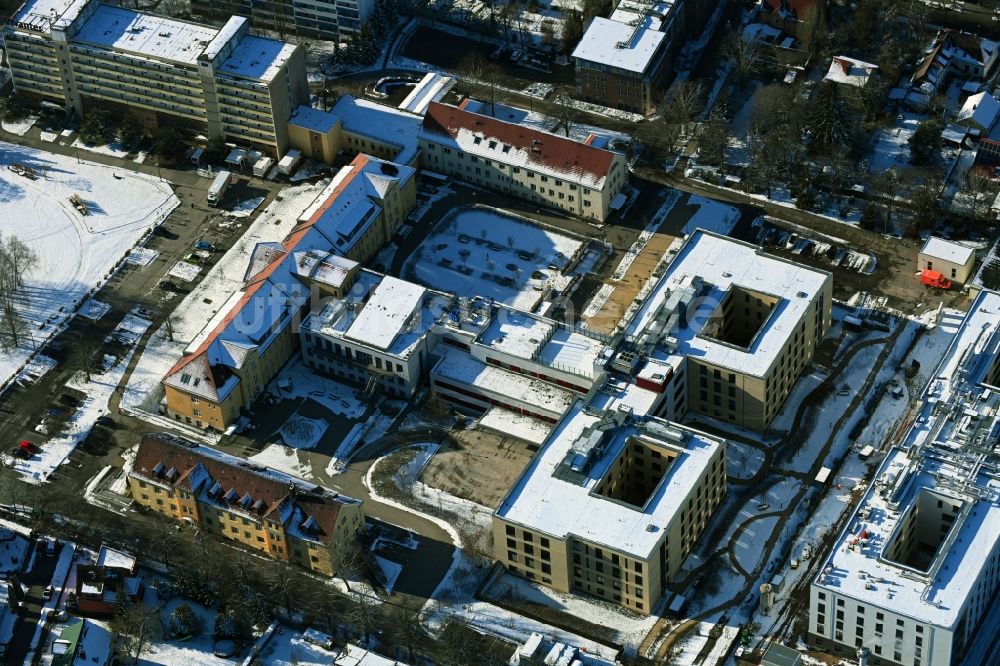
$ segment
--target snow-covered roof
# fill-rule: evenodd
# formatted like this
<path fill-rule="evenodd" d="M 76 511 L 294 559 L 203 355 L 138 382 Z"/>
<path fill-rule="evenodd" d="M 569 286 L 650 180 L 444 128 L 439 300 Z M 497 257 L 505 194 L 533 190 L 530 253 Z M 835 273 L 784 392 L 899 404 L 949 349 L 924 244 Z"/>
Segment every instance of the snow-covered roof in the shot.
<path fill-rule="evenodd" d="M 845 85 L 856 87 L 862 87 L 866 86 L 870 78 L 879 67 L 876 65 L 845 56 L 833 56 L 829 69 L 824 79 Z"/>
<path fill-rule="evenodd" d="M 358 262 L 332 253 L 314 250 L 294 253 L 297 274 L 302 277 L 337 288 L 343 287 L 351 273 L 359 267 Z"/>
<path fill-rule="evenodd" d="M 659 545 L 665 537 L 664 531 L 685 506 L 687 498 L 724 442 L 699 432 L 658 419 L 648 418 L 626 419 L 606 430 L 604 448 L 587 472 L 573 476 L 562 473 L 567 457 L 589 427 L 596 427 L 602 420 L 602 414 L 585 412 L 582 401 L 577 401 L 556 427 L 546 442 L 496 511 L 496 515 L 506 520 L 561 539 L 574 536 L 645 560 Z M 676 456 L 642 508 L 596 495 L 595 489 L 633 437 Z"/>
<path fill-rule="evenodd" d="M 953 629 L 963 616 L 970 596 L 1000 539 L 1000 456 L 996 449 L 1000 435 L 1000 390 L 984 383 L 1000 357 L 1000 294 L 984 290 L 978 296 L 921 396 L 920 410 L 901 446 L 890 450 L 846 528 L 840 535 L 812 584 L 925 623 Z M 952 526 L 924 569 L 906 565 L 889 556 L 888 550 L 905 516 L 928 495 L 956 507 L 948 512 Z"/>
<path fill-rule="evenodd" d="M 572 54 L 574 58 L 636 73 L 646 73 L 651 64 L 661 55 L 668 35 L 658 30 L 660 20 L 651 16 L 643 16 L 635 26 L 600 17 L 595 17 Z"/>
<path fill-rule="evenodd" d="M 439 101 L 449 92 L 456 82 L 455 78 L 435 72 L 428 72 L 403 101 L 398 105 L 399 109 L 413 114 L 423 115 L 431 101 Z"/>
<path fill-rule="evenodd" d="M 345 338 L 357 341 L 378 349 L 388 350 L 397 336 L 405 330 L 411 319 L 421 308 L 426 288 L 391 276 L 386 276 L 379 283 L 346 333 Z"/>
<path fill-rule="evenodd" d="M 578 394 L 549 383 L 491 365 L 472 357 L 466 352 L 449 348 L 439 345 L 438 349 L 442 357 L 432 370 L 434 375 L 450 379 L 463 384 L 476 387 L 486 393 L 534 406 L 549 413 L 561 415 L 573 404 Z"/>
<path fill-rule="evenodd" d="M 645 336 L 656 344 L 669 336 L 675 338 L 677 353 L 698 358 L 706 363 L 758 377 L 764 376 L 780 354 L 788 338 L 793 335 L 817 295 L 831 284 L 831 274 L 762 252 L 754 245 L 698 229 L 684 243 L 642 304 L 625 323 L 625 334 L 639 338 Z M 747 289 L 776 298 L 777 302 L 748 347 L 742 348 L 702 334 L 711 322 L 709 316 L 733 288 Z M 688 312 L 676 303 L 689 293 L 701 298 L 698 312 Z M 680 325 L 679 318 L 670 316 L 675 312 L 680 316 L 682 309 L 688 325 Z"/>
<path fill-rule="evenodd" d="M 621 0 L 610 16 L 610 20 L 625 24 L 641 21 L 645 16 L 652 19 L 648 25 L 650 29 L 665 32 L 670 32 L 664 29 L 664 24 L 675 4 L 672 0 L 667 0 L 659 2 L 650 2 L 643 0 Z"/>
<path fill-rule="evenodd" d="M 304 128 L 319 133 L 327 133 L 335 126 L 340 119 L 337 115 L 330 111 L 325 111 L 307 106 L 299 105 L 292 114 L 288 122 L 289 124 Z"/>
<path fill-rule="evenodd" d="M 349 643 L 344 645 L 339 654 L 333 661 L 334 666 L 402 666 L 402 663 L 370 651 L 364 648 Z"/>
<path fill-rule="evenodd" d="M 116 567 L 132 571 L 136 564 L 136 558 L 130 554 L 110 548 L 107 546 L 102 546 L 100 550 L 97 562 L 98 566 Z"/>
<path fill-rule="evenodd" d="M 554 134 L 518 124 L 503 121 L 461 108 L 434 102 L 428 106 L 419 137 L 429 142 L 455 148 L 463 152 L 517 167 L 529 169 L 590 188 L 602 189 L 609 174 L 617 162 L 623 164 L 623 158 L 613 152 Z"/>
<path fill-rule="evenodd" d="M 241 38 L 239 42 L 222 64 L 216 66 L 215 72 L 260 81 L 269 82 L 277 75 L 298 47 L 294 44 L 272 39 L 248 35 Z"/>
<path fill-rule="evenodd" d="M 343 130 L 348 133 L 372 139 L 379 143 L 387 144 L 398 147 L 399 152 L 392 160 L 400 164 L 411 164 L 418 152 L 418 133 L 422 117 L 395 108 L 347 95 L 342 95 L 330 111 L 342 122 Z"/>
<path fill-rule="evenodd" d="M 551 320 L 508 308 L 499 308 L 493 320 L 476 341 L 495 350 L 523 359 L 534 359 L 538 351 L 546 342 L 555 329 L 555 323 Z"/>
<path fill-rule="evenodd" d="M 48 34 L 53 26 L 63 30 L 74 21 L 91 0 L 26 0 L 11 17 L 11 21 L 15 24 L 21 24 L 42 33 Z"/>
<path fill-rule="evenodd" d="M 990 94 L 986 92 L 981 92 L 967 97 L 958 115 L 956 121 L 963 124 L 969 124 L 982 130 L 987 131 L 994 125 L 1000 112 L 1000 102 Z"/>
<path fill-rule="evenodd" d="M 73 38 L 73 42 L 83 42 L 171 62 L 194 65 L 198 57 L 217 34 L 217 29 L 208 26 L 145 13 L 110 5 L 101 5 L 83 23 Z"/>
<path fill-rule="evenodd" d="M 962 244 L 935 236 L 930 236 L 920 250 L 920 254 L 958 265 L 965 265 L 973 260 L 975 252 L 974 249 Z"/>
<path fill-rule="evenodd" d="M 589 377 L 595 376 L 595 369 L 606 350 L 606 345 L 595 339 L 581 333 L 570 331 L 560 327 L 552 333 L 548 341 L 540 351 L 537 360 L 544 364 L 557 369 L 561 369 Z"/>
<path fill-rule="evenodd" d="M 210 61 L 214 61 L 217 56 L 223 51 L 233 38 L 237 37 L 249 20 L 244 17 L 238 16 L 231 16 L 223 26 L 215 35 L 204 50 L 203 55 Z"/>

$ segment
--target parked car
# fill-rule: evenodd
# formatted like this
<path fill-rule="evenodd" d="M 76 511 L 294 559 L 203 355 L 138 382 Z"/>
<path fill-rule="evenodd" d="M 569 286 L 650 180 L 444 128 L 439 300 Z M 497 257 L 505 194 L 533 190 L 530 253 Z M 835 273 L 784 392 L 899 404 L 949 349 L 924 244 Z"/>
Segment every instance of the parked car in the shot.
<path fill-rule="evenodd" d="M 113 418 L 109 415 L 105 414 L 97 418 L 95 422 L 96 425 L 107 428 L 112 429 L 116 427 L 116 423 Z"/>
<path fill-rule="evenodd" d="M 210 252 L 214 252 L 218 250 L 212 243 L 202 240 L 198 240 L 195 245 L 196 249 L 205 251 Z"/>
<path fill-rule="evenodd" d="M 52 585 L 48 585 L 44 590 L 42 595 L 43 599 L 47 600 L 51 599 L 54 593 L 54 589 Z"/>
<path fill-rule="evenodd" d="M 75 408 L 79 406 L 81 402 L 81 400 L 72 395 L 67 393 L 62 393 L 58 401 L 67 406 Z"/>
<path fill-rule="evenodd" d="M 179 290 L 178 286 L 174 282 L 167 280 L 163 280 L 158 283 L 159 288 L 165 290 L 165 291 L 176 292 Z"/>

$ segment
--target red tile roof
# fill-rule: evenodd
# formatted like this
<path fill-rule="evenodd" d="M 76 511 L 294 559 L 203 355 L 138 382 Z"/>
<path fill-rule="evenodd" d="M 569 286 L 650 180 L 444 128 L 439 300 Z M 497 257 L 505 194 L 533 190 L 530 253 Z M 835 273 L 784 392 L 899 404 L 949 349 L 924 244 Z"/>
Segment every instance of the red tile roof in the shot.
<path fill-rule="evenodd" d="M 492 117 L 436 102 L 431 102 L 424 117 L 423 131 L 456 139 L 462 130 L 491 139 L 529 154 L 529 163 L 558 172 L 588 175 L 597 180 L 603 180 L 608 174 L 614 162 L 615 153 L 554 134 L 499 120 Z M 498 150 L 495 158 L 503 162 L 503 152 Z"/>
<path fill-rule="evenodd" d="M 202 447 L 181 438 L 163 433 L 155 433 L 144 437 L 137 450 L 132 475 L 188 490 L 196 494 L 208 491 L 217 483 L 223 488 L 215 500 L 225 505 L 224 496 L 232 489 L 235 493 L 233 510 L 250 513 L 239 505 L 240 499 L 249 494 L 253 504 L 262 499 L 264 506 L 256 514 L 283 523 L 288 517 L 296 514 L 294 508 L 301 510 L 300 523 L 310 516 L 317 522 L 319 529 L 313 537 L 327 543 L 333 533 L 342 503 L 356 500 L 333 494 L 311 484 L 286 482 L 268 472 L 251 469 L 246 461 L 217 452 L 207 455 L 199 451 Z M 172 467 L 178 474 L 171 480 L 164 476 Z M 281 510 L 282 505 L 289 502 L 293 510 Z M 232 462 L 226 462 L 223 457 L 232 457 Z"/>
<path fill-rule="evenodd" d="M 286 253 L 280 259 L 272 262 L 250 278 L 249 283 L 245 286 L 243 295 L 226 316 L 204 340 L 193 353 L 180 358 L 166 374 L 164 379 L 173 375 L 196 359 L 204 355 L 212 344 L 224 331 L 261 286 L 276 270 L 283 260 L 293 260 L 291 253 L 322 216 L 318 213 L 307 220 L 296 225 L 282 243 Z M 368 163 L 368 157 L 359 153 L 351 163 L 356 168 L 333 192 L 324 206 L 329 206 L 331 201 L 336 198 L 363 169 Z"/>

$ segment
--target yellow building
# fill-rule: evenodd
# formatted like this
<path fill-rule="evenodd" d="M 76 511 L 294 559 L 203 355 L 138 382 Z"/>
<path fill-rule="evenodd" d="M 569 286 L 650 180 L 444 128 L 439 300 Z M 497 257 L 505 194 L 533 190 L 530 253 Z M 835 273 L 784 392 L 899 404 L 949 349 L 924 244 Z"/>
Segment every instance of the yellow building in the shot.
<path fill-rule="evenodd" d="M 313 302 L 327 295 L 342 298 L 358 278 L 359 262 L 369 260 L 398 230 L 416 202 L 415 170 L 359 154 L 351 164 L 340 169 L 331 183 L 302 214 L 297 225 L 283 243 L 261 243 L 254 249 L 244 280 L 244 288 L 231 296 L 162 380 L 167 415 L 174 420 L 199 428 L 226 431 L 256 399 L 298 346 L 297 324 L 307 315 Z"/>
<path fill-rule="evenodd" d="M 502 121 L 485 114 L 471 111 L 471 101 L 467 99 L 460 108 L 431 101 L 428 106 L 419 136 L 421 167 L 503 193 L 531 203 L 561 210 L 578 217 L 603 222 L 626 202 L 625 190 L 628 180 L 628 168 L 623 155 L 597 146 L 593 136 L 582 142 L 517 124 Z"/>
<path fill-rule="evenodd" d="M 137 450 L 134 466 L 128 476 L 129 490 L 138 504 L 209 533 L 240 543 L 276 559 L 288 561 L 327 576 L 334 576 L 331 551 L 346 540 L 355 539 L 365 526 L 362 502 L 278 472 L 251 467 L 243 460 L 165 433 L 158 433 L 144 437 Z"/>
<path fill-rule="evenodd" d="M 557 425 L 496 512 L 493 519 L 495 557 L 509 571 L 562 592 L 585 593 L 647 615 L 662 597 L 666 586 L 693 547 L 726 491 L 725 441 L 660 419 L 627 415 L 622 411 L 589 410 L 579 400 Z"/>
<path fill-rule="evenodd" d="M 17 93 L 82 117 L 91 106 L 133 111 L 150 131 L 163 124 L 254 146 L 276 157 L 284 154 L 289 147 L 287 122 L 293 108 L 309 100 L 303 49 L 290 43 L 250 35 L 247 19 L 234 17 L 220 29 L 103 4 L 96 0 L 27 0 L 3 29 L 4 44 Z"/>
<path fill-rule="evenodd" d="M 323 111 L 306 106 L 297 107 L 288 122 L 289 145 L 312 159 L 332 165 L 341 152 L 362 153 L 409 167 L 418 167 L 419 151 L 417 137 L 422 119 L 418 115 L 349 95 L 342 95 L 330 111 Z"/>

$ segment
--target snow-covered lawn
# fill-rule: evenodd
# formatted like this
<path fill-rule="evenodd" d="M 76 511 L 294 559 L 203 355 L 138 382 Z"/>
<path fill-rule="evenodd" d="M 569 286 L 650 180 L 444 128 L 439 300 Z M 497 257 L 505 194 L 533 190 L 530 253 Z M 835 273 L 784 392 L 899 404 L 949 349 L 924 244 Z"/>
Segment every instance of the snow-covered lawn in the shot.
<path fill-rule="evenodd" d="M 303 364 L 302 360 L 299 358 L 285 366 L 272 381 L 269 386 L 269 391 L 279 397 L 287 399 L 311 398 L 333 413 L 349 419 L 356 419 L 362 416 L 366 410 L 366 405 L 360 398 L 358 390 L 318 374 Z"/>
<path fill-rule="evenodd" d="M 550 289 L 565 289 L 570 279 L 563 274 L 582 247 L 580 240 L 534 224 L 525 219 L 482 207 L 456 210 L 441 221 L 439 227 L 425 239 L 404 266 L 403 276 L 433 288 L 444 289 L 465 297 L 483 296 L 522 309 L 533 310 Z"/>
<path fill-rule="evenodd" d="M 24 136 L 31 128 L 37 120 L 37 116 L 30 115 L 18 120 L 4 120 L 0 125 L 4 131 L 20 136 Z"/>
<path fill-rule="evenodd" d="M 230 294 L 243 287 L 243 280 L 251 252 L 258 242 L 282 241 L 294 226 L 298 216 L 316 197 L 324 185 L 320 183 L 283 189 L 281 193 L 282 201 L 272 203 L 247 229 L 239 242 L 222 257 L 203 279 L 177 307 L 172 318 L 173 340 L 167 333 L 165 327 L 161 327 L 151 338 L 130 378 L 122 399 L 122 407 L 128 410 L 156 414 L 163 394 L 159 383 L 163 376 L 180 357 L 184 350 L 225 302 Z"/>
<path fill-rule="evenodd" d="M 723 203 L 696 195 L 691 195 L 686 203 L 687 206 L 698 206 L 697 210 L 683 227 L 682 233 L 687 236 L 699 228 L 723 235 L 729 234 L 740 218 L 739 210 Z"/>
<path fill-rule="evenodd" d="M 0 362 L 0 383 L 4 382 L 24 364 L 31 352 L 57 331 L 91 289 L 97 287 L 144 234 L 168 215 L 180 203 L 167 182 L 148 175 L 129 172 L 116 172 L 110 167 L 33 149 L 0 142 L 0 236 L 16 236 L 37 254 L 38 261 L 30 272 L 20 310 L 32 333 L 32 348 L 21 347 L 4 355 Z M 38 175 L 34 181 L 6 168 L 16 162 L 32 168 Z M 75 193 L 82 198 L 91 213 L 85 218 L 70 204 L 69 199 Z"/>
<path fill-rule="evenodd" d="M 22 568 L 25 558 L 28 553 L 29 541 L 21 534 L 5 527 L 0 527 L 0 574 L 6 575 L 12 573 L 19 573 Z"/>
<path fill-rule="evenodd" d="M 257 464 L 281 471 L 300 478 L 311 478 L 311 468 L 308 463 L 303 463 L 299 458 L 297 450 L 281 444 L 269 444 L 259 453 L 247 458 Z"/>
<path fill-rule="evenodd" d="M 924 115 L 903 111 L 891 126 L 878 131 L 873 140 L 871 155 L 869 159 L 869 167 L 872 173 L 879 173 L 894 167 L 907 170 L 910 166 L 908 141 L 912 136 L 921 120 L 925 119 Z"/>
<path fill-rule="evenodd" d="M 261 651 L 262 662 L 271 666 L 327 666 L 333 663 L 335 653 L 326 650 L 305 640 L 302 634 L 281 625 L 272 635 Z M 349 662 L 355 664 L 359 662 Z"/>
<path fill-rule="evenodd" d="M 139 666 L 149 666 L 169 664 L 182 664 L 186 666 L 221 666 L 234 664 L 233 660 L 216 657 L 213 653 L 214 643 L 212 636 L 217 613 L 215 609 L 206 608 L 195 602 L 179 598 L 174 598 L 165 603 L 160 610 L 161 621 L 166 626 L 171 612 L 180 604 L 185 603 L 189 605 L 201 622 L 201 633 L 186 640 L 173 640 L 162 638 L 149 642 L 144 650 L 139 661 Z M 149 602 L 144 598 L 144 604 Z"/>

